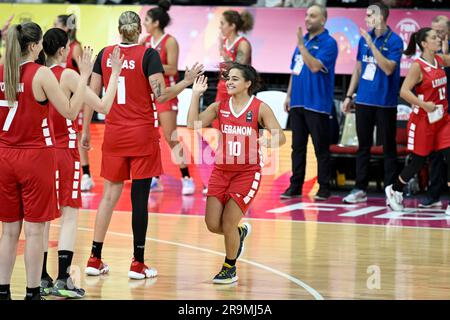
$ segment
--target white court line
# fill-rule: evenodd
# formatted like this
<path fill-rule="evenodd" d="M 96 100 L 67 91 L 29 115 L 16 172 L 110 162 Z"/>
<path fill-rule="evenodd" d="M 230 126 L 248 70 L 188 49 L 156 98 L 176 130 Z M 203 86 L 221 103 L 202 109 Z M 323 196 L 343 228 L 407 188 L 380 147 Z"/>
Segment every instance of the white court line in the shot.
<path fill-rule="evenodd" d="M 330 225 L 358 226 L 371 227 L 395 228 L 414 229 L 431 230 L 435 230 L 450 231 L 450 225 L 448 228 L 436 227 L 407 226 L 398 225 L 378 224 L 349 223 L 333 222 L 320 221 L 300 220 L 277 219 L 277 218 L 272 219 L 262 218 L 253 218 L 243 217 L 243 220 L 256 221 L 282 222 L 297 223 L 312 223 Z M 196 218 L 204 218 L 204 215 L 184 214 L 160 213 L 149 213 L 150 216 L 159 216 L 157 215 L 173 217 Z M 114 210 L 115 213 L 131 214 L 131 211 Z M 84 209 L 80 208 L 80 211 L 97 212 L 97 210 L 91 209 Z"/>
<path fill-rule="evenodd" d="M 249 260 L 242 258 L 238 260 L 254 266 L 261 269 L 271 272 L 293 282 L 303 288 L 317 300 L 324 300 L 323 296 L 313 288 L 307 284 L 300 280 L 290 275 L 275 269 L 259 263 Z M 154 238 L 146 237 L 146 240 L 167 244 L 178 246 L 217 255 L 223 256 L 225 255 L 221 252 L 181 243 L 163 240 L 158 239 Z M 113 235 L 131 238 L 134 237 L 130 234 L 121 233 L 108 231 L 107 233 Z M 92 232 L 94 232 L 94 229 L 79 227 L 78 230 Z M 60 225 L 51 224 L 52 227 L 60 227 Z"/>

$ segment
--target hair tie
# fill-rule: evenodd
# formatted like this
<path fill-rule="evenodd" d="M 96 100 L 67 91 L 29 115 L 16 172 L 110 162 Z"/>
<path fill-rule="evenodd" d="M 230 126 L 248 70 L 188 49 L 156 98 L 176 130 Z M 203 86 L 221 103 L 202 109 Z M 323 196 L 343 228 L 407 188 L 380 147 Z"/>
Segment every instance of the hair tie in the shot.
<path fill-rule="evenodd" d="M 16 26 L 16 29 L 19 33 L 22 29 L 22 26 L 23 25 L 19 24 Z"/>

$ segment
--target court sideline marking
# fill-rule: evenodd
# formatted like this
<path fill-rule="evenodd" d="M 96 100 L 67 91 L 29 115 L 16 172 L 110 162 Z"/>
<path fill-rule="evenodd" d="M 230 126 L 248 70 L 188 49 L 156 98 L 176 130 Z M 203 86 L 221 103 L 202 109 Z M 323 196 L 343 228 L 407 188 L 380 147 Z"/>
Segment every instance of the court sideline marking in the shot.
<path fill-rule="evenodd" d="M 304 289 L 310 294 L 317 300 L 324 300 L 323 296 L 317 291 L 313 288 L 301 280 L 281 271 L 253 261 L 246 259 L 238 259 L 241 261 L 267 271 L 273 273 L 286 279 L 296 284 Z M 178 246 L 194 250 L 196 250 L 220 256 L 224 256 L 225 255 L 221 252 L 190 245 L 171 241 L 164 240 L 148 237 L 146 237 L 146 240 L 167 244 Z M 106 233 L 113 235 L 131 238 L 134 237 L 130 234 L 109 231 Z M 89 232 L 94 232 L 94 229 L 79 227 L 78 230 Z M 60 228 L 60 225 L 52 224 L 51 223 L 51 227 L 56 227 Z"/>

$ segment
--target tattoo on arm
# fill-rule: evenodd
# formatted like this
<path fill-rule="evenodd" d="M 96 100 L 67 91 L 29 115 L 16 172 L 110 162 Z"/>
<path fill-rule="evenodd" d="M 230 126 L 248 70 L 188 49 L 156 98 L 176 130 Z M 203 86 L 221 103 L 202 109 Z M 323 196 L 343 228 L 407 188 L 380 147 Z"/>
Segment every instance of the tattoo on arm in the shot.
<path fill-rule="evenodd" d="M 245 56 L 245 54 L 242 50 L 238 50 L 237 53 L 235 61 L 242 64 L 246 64 L 249 63 L 245 60 L 247 60 Z"/>
<path fill-rule="evenodd" d="M 155 98 L 157 98 L 161 96 L 161 85 L 158 80 L 151 80 L 151 87 L 153 92 L 155 96 Z"/>

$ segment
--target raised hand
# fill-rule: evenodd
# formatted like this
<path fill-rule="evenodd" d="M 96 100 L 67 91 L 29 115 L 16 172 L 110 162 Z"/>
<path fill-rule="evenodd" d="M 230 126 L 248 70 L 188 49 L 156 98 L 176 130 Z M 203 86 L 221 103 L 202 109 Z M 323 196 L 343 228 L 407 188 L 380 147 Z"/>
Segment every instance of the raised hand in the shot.
<path fill-rule="evenodd" d="M 443 54 L 449 54 L 449 47 L 448 36 L 447 34 L 442 44 L 442 50 Z"/>
<path fill-rule="evenodd" d="M 14 14 L 12 14 L 4 24 L 0 30 L 0 34 L 3 35 L 5 35 L 7 30 L 8 30 L 9 27 L 13 18 L 14 18 Z"/>
<path fill-rule="evenodd" d="M 204 73 L 204 69 L 203 71 L 204 66 L 203 65 L 196 62 L 192 67 L 190 70 L 187 66 L 184 77 L 185 82 L 186 81 L 190 84 L 192 84 L 196 78 L 203 74 Z"/>
<path fill-rule="evenodd" d="M 124 59 L 124 55 L 123 53 L 121 57 L 120 54 L 120 50 L 119 46 L 116 46 L 113 51 L 109 56 L 111 62 L 112 74 L 119 75 L 121 72 L 122 67 Z"/>
<path fill-rule="evenodd" d="M 298 45 L 299 47 L 304 46 L 304 37 L 302 27 L 299 27 L 297 31 L 297 35 Z"/>
<path fill-rule="evenodd" d="M 78 57 L 77 60 L 78 66 L 80 71 L 80 75 L 83 77 L 88 77 L 91 75 L 96 57 L 95 55 L 94 60 L 92 60 L 93 53 L 93 49 L 90 46 L 86 47 L 85 45 L 83 52 L 82 57 Z"/>
<path fill-rule="evenodd" d="M 369 47 L 372 45 L 372 39 L 368 32 L 365 30 L 366 29 L 360 28 L 360 32 L 362 37 L 364 38 L 366 42 Z"/>
<path fill-rule="evenodd" d="M 201 75 L 194 80 L 193 88 L 193 92 L 201 95 L 207 90 L 208 86 L 207 82 L 208 78 L 206 76 L 202 75 Z"/>

